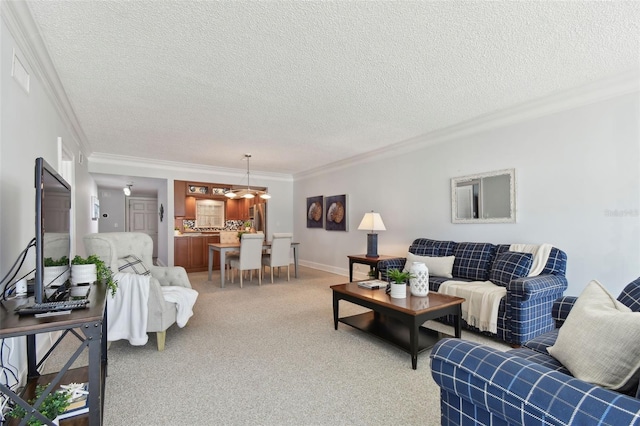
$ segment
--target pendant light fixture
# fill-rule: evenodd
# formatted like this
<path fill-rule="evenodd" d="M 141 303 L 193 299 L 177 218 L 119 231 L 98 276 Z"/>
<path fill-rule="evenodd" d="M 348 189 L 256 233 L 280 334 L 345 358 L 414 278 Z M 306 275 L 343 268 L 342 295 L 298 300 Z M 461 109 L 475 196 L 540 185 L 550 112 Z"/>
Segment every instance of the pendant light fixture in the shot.
<path fill-rule="evenodd" d="M 251 188 L 250 181 L 250 159 L 252 156 L 249 152 L 243 155 L 247 162 L 247 188 L 238 189 L 231 189 L 227 191 L 224 195 L 229 198 L 233 198 L 240 197 L 248 199 L 251 199 L 258 195 L 263 199 L 270 199 L 271 195 L 267 192 L 263 190 L 256 190 Z"/>
<path fill-rule="evenodd" d="M 244 193 L 243 198 L 250 199 L 254 198 L 256 196 L 251 192 L 250 183 L 250 166 L 249 161 L 250 163 L 251 154 L 247 153 L 249 154 L 245 154 L 245 158 L 247 162 L 247 190 L 245 194 Z"/>

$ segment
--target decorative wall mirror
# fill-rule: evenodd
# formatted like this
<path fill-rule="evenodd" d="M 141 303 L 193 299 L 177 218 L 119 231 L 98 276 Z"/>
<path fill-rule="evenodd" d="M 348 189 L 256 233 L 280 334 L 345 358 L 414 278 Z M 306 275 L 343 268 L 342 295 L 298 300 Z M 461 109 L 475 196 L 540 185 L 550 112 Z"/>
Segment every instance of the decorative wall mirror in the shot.
<path fill-rule="evenodd" d="M 515 168 L 460 177 L 451 178 L 452 223 L 516 223 L 515 192 Z"/>

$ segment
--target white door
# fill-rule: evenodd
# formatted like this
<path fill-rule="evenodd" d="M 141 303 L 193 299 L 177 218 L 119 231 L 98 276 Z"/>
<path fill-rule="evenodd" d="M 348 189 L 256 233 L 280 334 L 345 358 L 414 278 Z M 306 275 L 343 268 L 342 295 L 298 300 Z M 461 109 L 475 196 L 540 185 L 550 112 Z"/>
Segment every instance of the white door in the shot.
<path fill-rule="evenodd" d="M 127 230 L 130 232 L 141 232 L 150 235 L 153 241 L 153 258 L 157 257 L 158 218 L 157 209 L 157 199 L 151 198 L 129 197 L 127 205 L 128 211 L 128 217 Z"/>

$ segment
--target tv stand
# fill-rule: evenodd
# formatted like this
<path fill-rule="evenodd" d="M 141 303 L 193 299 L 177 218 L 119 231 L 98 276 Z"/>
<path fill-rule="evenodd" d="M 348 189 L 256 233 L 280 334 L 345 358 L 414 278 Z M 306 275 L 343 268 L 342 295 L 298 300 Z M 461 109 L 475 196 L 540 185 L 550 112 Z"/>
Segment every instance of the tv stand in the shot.
<path fill-rule="evenodd" d="M 63 384 L 89 382 L 89 413 L 60 421 L 60 425 L 102 425 L 104 401 L 104 390 L 107 366 L 106 317 L 106 284 L 93 284 L 97 287 L 92 289 L 89 296 L 90 302 L 88 309 L 73 310 L 69 315 L 36 318 L 35 316 L 19 316 L 13 311 L 17 305 L 24 303 L 24 297 L 3 302 L 3 309 L 0 309 L 0 338 L 25 337 L 27 345 L 27 384 L 23 393 L 19 396 L 4 384 L 0 384 L 0 391 L 16 402 L 24 406 L 34 397 L 36 385 L 47 385 L 51 383 L 45 393 L 58 389 Z M 38 370 L 69 332 L 79 339 L 79 346 L 59 372 L 40 376 Z M 47 353 L 39 359 L 36 353 L 36 334 L 61 331 L 62 334 Z M 88 366 L 71 369 L 71 365 L 86 350 L 88 350 Z M 15 424 L 26 424 L 26 421 L 15 420 Z M 44 424 L 53 424 L 51 421 Z"/>

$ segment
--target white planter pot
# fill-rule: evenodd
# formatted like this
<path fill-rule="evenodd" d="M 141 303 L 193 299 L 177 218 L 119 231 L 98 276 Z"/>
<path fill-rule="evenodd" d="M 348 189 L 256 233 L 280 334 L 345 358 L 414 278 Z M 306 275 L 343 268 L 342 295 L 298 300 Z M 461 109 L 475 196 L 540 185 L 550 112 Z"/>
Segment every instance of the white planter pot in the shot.
<path fill-rule="evenodd" d="M 405 283 L 399 283 L 391 282 L 391 284 L 390 297 L 395 298 L 406 298 L 406 289 L 407 287 Z"/>
<path fill-rule="evenodd" d="M 423 297 L 428 295 L 429 291 L 429 274 L 428 269 L 425 263 L 419 262 L 413 262 L 410 268 L 410 272 L 415 277 L 410 279 L 410 291 L 413 296 Z"/>
<path fill-rule="evenodd" d="M 70 293 L 71 297 L 81 297 L 86 298 L 88 294 L 90 289 L 90 285 L 75 285 L 70 287 Z"/>
<path fill-rule="evenodd" d="M 71 281 L 72 285 L 83 283 L 94 283 L 97 279 L 96 264 L 88 264 L 86 265 L 72 265 L 71 277 Z"/>
<path fill-rule="evenodd" d="M 43 278 L 44 284 L 46 286 L 52 285 L 51 286 L 57 287 L 65 283 L 69 277 L 69 270 L 68 266 L 50 266 L 44 268 L 44 274 Z"/>

